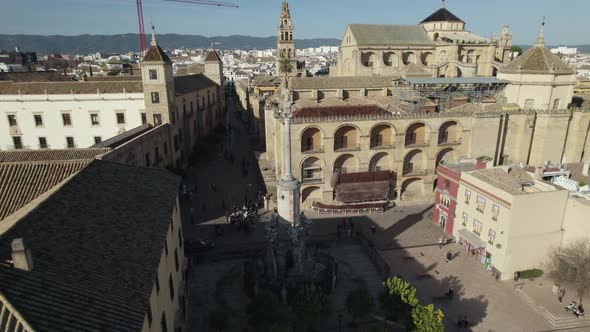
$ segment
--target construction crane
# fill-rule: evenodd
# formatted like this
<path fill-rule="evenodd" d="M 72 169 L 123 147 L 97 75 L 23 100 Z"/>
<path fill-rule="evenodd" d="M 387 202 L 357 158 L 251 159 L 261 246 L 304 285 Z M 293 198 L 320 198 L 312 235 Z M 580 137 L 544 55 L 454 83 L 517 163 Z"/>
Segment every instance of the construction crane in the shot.
<path fill-rule="evenodd" d="M 142 0 L 136 0 L 137 8 L 138 21 L 139 25 L 140 45 L 141 51 L 143 55 L 147 47 L 146 46 L 145 33 L 144 26 L 143 11 Z M 235 4 L 227 2 L 218 1 L 202 0 L 164 0 L 162 1 L 175 2 L 198 4 L 205 5 L 218 6 L 231 7 L 238 8 L 239 6 Z"/>

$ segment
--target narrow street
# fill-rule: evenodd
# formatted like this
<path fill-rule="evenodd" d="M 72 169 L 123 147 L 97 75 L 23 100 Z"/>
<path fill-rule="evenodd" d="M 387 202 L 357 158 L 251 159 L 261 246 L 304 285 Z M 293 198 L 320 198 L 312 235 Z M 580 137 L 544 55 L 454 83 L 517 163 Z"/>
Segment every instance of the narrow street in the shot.
<path fill-rule="evenodd" d="M 198 239 L 211 238 L 213 234 L 206 234 L 207 230 L 213 231 L 213 227 L 198 227 L 201 226 L 219 224 L 225 224 L 225 213 L 234 206 L 243 206 L 246 199 L 251 200 L 255 198 L 259 190 L 264 190 L 264 184 L 260 175 L 254 155 L 250 145 L 250 136 L 248 132 L 246 122 L 240 119 L 240 115 L 245 119 L 246 114 L 240 114 L 240 108 L 233 97 L 227 98 L 226 129 L 223 141 L 215 142 L 224 147 L 212 148 L 216 154 L 212 159 L 204 163 L 199 163 L 189 168 L 183 178 L 187 188 L 192 189 L 192 194 L 182 201 L 183 224 L 184 236 L 187 241 Z M 226 157 L 223 154 L 223 149 L 227 151 Z"/>

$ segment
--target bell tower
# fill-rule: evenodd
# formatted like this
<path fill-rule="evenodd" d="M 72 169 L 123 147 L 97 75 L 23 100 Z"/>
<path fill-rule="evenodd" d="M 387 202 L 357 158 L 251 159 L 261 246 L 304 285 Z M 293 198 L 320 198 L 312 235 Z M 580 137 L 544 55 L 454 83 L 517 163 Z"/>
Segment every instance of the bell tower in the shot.
<path fill-rule="evenodd" d="M 294 27 L 291 19 L 288 2 L 283 0 L 279 24 L 277 32 L 277 43 L 276 64 L 277 76 L 282 76 L 285 74 L 280 71 L 280 59 L 289 59 L 292 67 L 291 76 L 296 76 L 297 68 L 296 52 L 294 38 Z"/>

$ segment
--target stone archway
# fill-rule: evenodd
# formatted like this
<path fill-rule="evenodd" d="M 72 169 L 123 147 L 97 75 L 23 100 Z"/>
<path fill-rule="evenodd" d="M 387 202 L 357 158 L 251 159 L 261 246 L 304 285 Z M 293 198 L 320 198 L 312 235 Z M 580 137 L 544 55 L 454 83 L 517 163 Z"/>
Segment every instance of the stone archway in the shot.
<path fill-rule="evenodd" d="M 384 152 L 382 152 L 375 154 L 371 159 L 369 165 L 369 171 L 373 172 L 378 171 L 386 170 L 390 169 L 389 157 L 388 153 Z"/>
<path fill-rule="evenodd" d="M 309 186 L 311 187 L 306 187 L 302 189 L 301 200 L 302 198 L 302 207 L 307 208 L 311 207 L 314 201 L 321 201 L 321 191 L 320 187 L 316 186 Z"/>
<path fill-rule="evenodd" d="M 354 156 L 351 154 L 346 154 L 339 156 L 336 160 L 334 164 L 334 172 L 337 173 L 353 173 L 357 172 L 358 168 L 358 158 Z"/>
<path fill-rule="evenodd" d="M 456 160 L 456 154 L 454 149 L 450 148 L 446 148 L 444 149 L 443 149 L 437 154 L 436 163 L 435 167 L 441 163 L 441 162 L 445 162 L 449 161 Z"/>
<path fill-rule="evenodd" d="M 305 129 L 301 135 L 301 151 L 302 153 L 306 152 L 323 151 L 322 135 L 319 129 L 314 127 L 310 127 Z"/>
<path fill-rule="evenodd" d="M 422 174 L 426 172 L 426 154 L 421 150 L 418 149 L 410 151 L 404 158 L 403 171 L 403 176 L 411 175 L 415 175 Z"/>
<path fill-rule="evenodd" d="M 351 125 L 344 125 L 336 130 L 334 137 L 334 151 L 343 150 L 358 149 L 359 139 L 359 132 L 357 128 Z"/>
<path fill-rule="evenodd" d="M 424 181 L 419 178 L 412 178 L 405 180 L 402 184 L 400 193 L 402 201 L 403 200 L 422 198 L 424 195 Z"/>

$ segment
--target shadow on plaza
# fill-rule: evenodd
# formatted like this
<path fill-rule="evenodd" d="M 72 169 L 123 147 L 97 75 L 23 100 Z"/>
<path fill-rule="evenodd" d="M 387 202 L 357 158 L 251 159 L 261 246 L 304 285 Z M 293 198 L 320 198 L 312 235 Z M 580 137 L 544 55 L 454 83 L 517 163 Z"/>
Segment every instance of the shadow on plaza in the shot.
<path fill-rule="evenodd" d="M 398 276 L 414 285 L 422 304 L 434 304 L 435 308 L 441 309 L 445 315 L 445 331 L 469 331 L 474 326 L 482 322 L 487 310 L 488 302 L 483 296 L 468 299 L 466 290 L 461 280 L 452 275 L 440 278 L 439 263 L 425 265 L 417 260 L 429 254 L 427 249 L 438 248 L 438 243 L 428 243 L 424 240 L 420 245 L 403 247 L 399 242 L 399 237 L 420 222 L 429 222 L 428 218 L 424 220 L 431 207 L 415 213 L 409 214 L 397 221 L 387 228 L 383 229 L 368 216 L 331 216 L 314 218 L 311 245 L 328 244 L 340 241 L 359 241 L 383 279 L 392 276 Z M 224 225 L 224 237 L 215 237 L 215 225 L 205 224 L 198 225 L 198 232 L 206 238 L 217 241 L 217 247 L 211 251 L 191 254 L 195 263 L 202 263 L 228 259 L 247 258 L 257 254 L 265 248 L 264 223 L 259 223 L 255 231 L 249 233 L 237 230 L 229 225 Z M 467 328 L 457 328 L 457 320 L 464 315 L 469 323 Z M 444 294 L 452 287 L 455 295 L 451 299 Z M 338 235 L 337 228 L 344 223 L 348 226 Z M 351 220 L 354 225 L 354 231 L 349 233 L 348 230 Z M 453 262 L 447 263 L 443 259 L 440 264 L 453 264 Z M 375 227 L 375 235 L 371 230 L 371 226 Z M 414 248 L 411 253 L 407 248 Z M 490 280 L 483 280 L 480 282 L 490 282 Z"/>
<path fill-rule="evenodd" d="M 422 304 L 432 304 L 443 311 L 446 331 L 469 331 L 474 326 L 482 322 L 487 310 L 488 302 L 482 295 L 471 299 L 466 296 L 466 290 L 461 280 L 452 275 L 441 278 L 436 277 L 441 273 L 437 270 L 439 263 L 424 265 L 413 256 L 422 256 L 427 255 L 418 249 L 424 247 L 437 247 L 439 243 L 424 243 L 407 248 L 417 248 L 417 253 L 411 253 L 399 243 L 398 237 L 419 222 L 429 222 L 429 220 L 423 220 L 432 206 L 417 213 L 409 214 L 396 222 L 390 227 L 383 229 L 368 216 L 347 216 L 331 217 L 314 219 L 314 238 L 318 240 L 330 238 L 330 233 L 325 229 L 332 229 L 332 239 L 338 236 L 333 236 L 338 224 L 342 224 L 344 219 L 348 223 L 350 218 L 353 220 L 355 231 L 353 236 L 368 243 L 374 242 L 373 251 L 375 255 L 368 253 L 375 266 L 382 274 L 383 278 L 397 276 L 411 283 L 417 288 L 417 292 Z M 467 317 L 468 327 L 459 328 L 456 323 L 460 317 Z M 452 298 L 445 295 L 452 286 L 454 293 Z M 375 227 L 375 235 L 371 230 L 371 226 Z M 451 264 L 454 262 L 446 263 L 443 259 L 442 264 Z M 482 282 L 489 282 L 489 280 L 482 280 Z"/>

